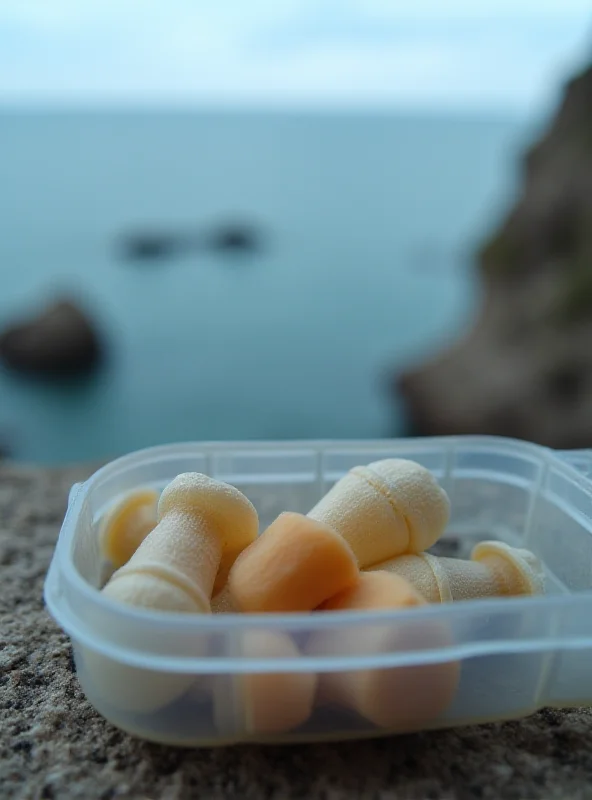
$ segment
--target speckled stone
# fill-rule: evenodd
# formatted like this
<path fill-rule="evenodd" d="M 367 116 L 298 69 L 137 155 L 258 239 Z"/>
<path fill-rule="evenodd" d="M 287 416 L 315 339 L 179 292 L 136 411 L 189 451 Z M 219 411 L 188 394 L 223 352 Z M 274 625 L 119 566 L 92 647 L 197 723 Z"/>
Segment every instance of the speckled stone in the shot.
<path fill-rule="evenodd" d="M 116 800 L 183 800 L 188 799 L 269 800 L 361 798 L 376 800 L 463 800 L 473 798 L 516 800 L 576 800 L 592 798 L 592 710 L 544 711 L 522 721 L 345 744 L 272 747 L 249 746 L 208 750 L 189 750 L 163 747 L 138 741 L 109 725 L 89 706 L 77 684 L 68 640 L 54 624 L 43 607 L 42 586 L 62 518 L 70 485 L 92 471 L 86 467 L 55 470 L 16 468 L 4 464 L 0 466 L 0 799 L 5 800 Z"/>

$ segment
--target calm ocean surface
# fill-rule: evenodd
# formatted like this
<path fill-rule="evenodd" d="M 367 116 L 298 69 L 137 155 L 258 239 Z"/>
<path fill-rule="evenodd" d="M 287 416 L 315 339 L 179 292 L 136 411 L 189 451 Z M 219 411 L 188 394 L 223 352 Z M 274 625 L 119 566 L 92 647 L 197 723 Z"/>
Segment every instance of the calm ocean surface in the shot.
<path fill-rule="evenodd" d="M 402 412 L 389 394 L 387 376 L 413 363 L 469 324 L 477 299 L 470 268 L 470 248 L 498 218 L 515 188 L 515 165 L 528 133 L 517 120 L 343 115 L 286 115 L 235 113 L 0 114 L 0 323 L 30 310 L 54 292 L 73 292 L 83 300 L 109 338 L 110 361 L 91 381 L 70 387 L 45 386 L 0 371 L 0 434 L 11 440 L 16 458 L 32 461 L 57 462 L 110 457 L 147 445 L 187 439 L 373 437 L 405 433 Z M 242 259 L 194 253 L 159 264 L 130 264 L 120 259 L 115 243 L 121 232 L 139 227 L 201 228 L 236 218 L 252 221 L 268 237 L 265 251 Z"/>

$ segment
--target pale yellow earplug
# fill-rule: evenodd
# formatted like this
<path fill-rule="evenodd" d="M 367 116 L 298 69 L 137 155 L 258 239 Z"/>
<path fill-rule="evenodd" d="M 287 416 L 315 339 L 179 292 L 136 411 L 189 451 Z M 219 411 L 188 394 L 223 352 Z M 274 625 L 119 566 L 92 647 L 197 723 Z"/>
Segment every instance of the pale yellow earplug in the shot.
<path fill-rule="evenodd" d="M 144 539 L 157 524 L 157 508 L 159 496 L 157 491 L 145 489 L 132 492 L 127 495 L 108 511 L 102 522 L 99 537 L 104 558 L 117 570 L 127 562 Z"/>
<path fill-rule="evenodd" d="M 235 488 L 197 473 L 186 473 L 178 476 L 163 491 L 158 506 L 158 523 L 140 544 L 128 562 L 113 575 L 102 591 L 107 596 L 116 601 L 155 610 L 193 613 L 210 611 L 210 596 L 222 553 L 252 541 L 257 534 L 258 522 L 256 511 L 249 501 Z M 152 671 L 117 662 L 91 650 L 83 649 L 83 665 L 95 692 L 119 710 L 148 713 L 167 705 L 201 682 L 196 676 Z M 205 650 L 206 638 L 197 636 L 194 645 L 196 655 Z"/>
<path fill-rule="evenodd" d="M 96 696 L 99 701 L 106 702 L 117 712 L 151 713 L 169 705 L 191 688 L 199 685 L 200 680 L 198 676 L 139 668 L 119 662 L 87 648 L 81 648 L 81 660 L 80 667 L 86 679 L 85 688 L 91 699 Z M 200 650 L 205 651 L 205 647 L 201 641 L 196 647 L 196 656 Z"/>
<path fill-rule="evenodd" d="M 256 537 L 258 529 L 257 513 L 248 499 L 236 488 L 198 473 L 185 473 L 176 477 L 163 491 L 158 504 L 158 523 L 143 541 L 129 561 L 113 575 L 102 591 L 108 596 L 125 603 L 161 610 L 188 612 L 209 612 L 213 586 L 223 553 L 236 549 L 239 543 L 250 542 Z"/>
<path fill-rule="evenodd" d="M 532 595 L 544 593 L 544 571 L 541 563 L 530 551 L 509 546 L 500 542 L 488 541 L 477 545 L 472 552 L 471 560 L 437 557 L 427 553 L 400 556 L 381 563 L 368 569 L 387 571 L 405 578 L 412 583 L 428 602 L 437 603 L 497 596 Z"/>
<path fill-rule="evenodd" d="M 454 661 L 408 666 L 326 672 L 320 673 L 319 700 L 321 704 L 341 705 L 356 711 L 376 726 L 402 731 L 418 729 L 440 715 L 452 701 L 459 682 L 459 663 Z M 402 626 L 397 620 L 369 621 L 367 625 L 357 626 L 354 633 L 351 628 L 336 628 L 312 634 L 306 649 L 307 655 L 334 657 L 374 656 L 407 650 L 438 649 L 449 642 L 442 625 L 423 622 L 414 626 L 408 625 L 415 608 L 426 606 L 426 600 L 405 578 L 382 571 L 363 573 L 357 586 L 338 595 L 322 605 L 318 611 L 367 611 L 387 609 L 404 611 L 406 618 Z"/>
<path fill-rule="evenodd" d="M 365 568 L 398 555 L 409 552 L 420 552 L 428 548 L 442 535 L 449 518 L 449 499 L 430 471 L 415 462 L 401 459 L 388 459 L 354 468 L 331 489 L 308 514 L 310 518 L 323 522 L 341 535 L 349 544 L 357 558 L 360 568 Z"/>
<path fill-rule="evenodd" d="M 239 610 L 234 601 L 230 592 L 228 584 L 225 584 L 221 591 L 214 595 L 211 600 L 211 609 L 212 613 L 238 613 Z"/>
<path fill-rule="evenodd" d="M 240 554 L 230 572 L 228 583 L 230 594 L 237 608 L 246 612 L 291 612 L 312 610 L 325 600 L 344 589 L 356 584 L 360 576 L 355 556 L 346 541 L 328 526 L 301 514 L 287 512 L 280 515 L 261 536 Z"/>

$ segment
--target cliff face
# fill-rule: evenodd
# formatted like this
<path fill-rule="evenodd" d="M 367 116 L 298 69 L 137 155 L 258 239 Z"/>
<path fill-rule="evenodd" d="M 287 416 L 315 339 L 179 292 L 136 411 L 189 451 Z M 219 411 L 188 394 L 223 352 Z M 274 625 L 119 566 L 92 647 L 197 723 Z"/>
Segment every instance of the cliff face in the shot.
<path fill-rule="evenodd" d="M 483 299 L 475 325 L 463 339 L 425 364 L 398 377 L 397 386 L 408 406 L 414 431 L 419 434 L 483 433 L 518 437 L 558 448 L 592 446 L 592 66 L 567 85 L 560 108 L 545 135 L 524 158 L 522 194 L 499 230 L 483 247 L 478 257 Z"/>

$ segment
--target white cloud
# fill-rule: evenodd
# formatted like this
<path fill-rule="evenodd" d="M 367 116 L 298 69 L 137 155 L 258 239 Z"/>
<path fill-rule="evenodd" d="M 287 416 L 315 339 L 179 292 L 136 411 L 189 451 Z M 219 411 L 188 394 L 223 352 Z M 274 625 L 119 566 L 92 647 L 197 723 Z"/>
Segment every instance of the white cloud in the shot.
<path fill-rule="evenodd" d="M 160 0 L 4 0 L 0 6 L 0 100 L 24 101 L 49 100 L 189 102 L 194 101 L 364 105 L 378 103 L 478 107 L 534 108 L 549 101 L 565 74 L 573 69 L 592 30 L 592 11 L 588 0 L 382 0 L 250 0 L 244 3 L 239 0 L 171 0 L 167 5 Z"/>

